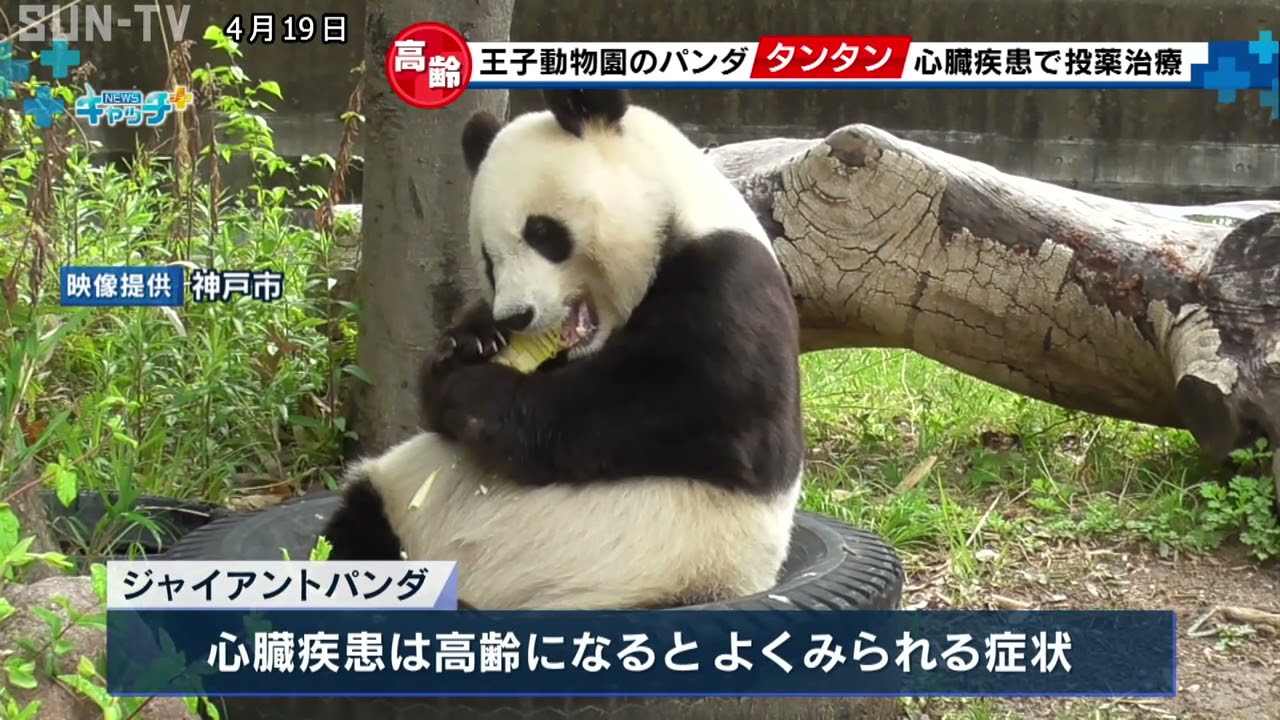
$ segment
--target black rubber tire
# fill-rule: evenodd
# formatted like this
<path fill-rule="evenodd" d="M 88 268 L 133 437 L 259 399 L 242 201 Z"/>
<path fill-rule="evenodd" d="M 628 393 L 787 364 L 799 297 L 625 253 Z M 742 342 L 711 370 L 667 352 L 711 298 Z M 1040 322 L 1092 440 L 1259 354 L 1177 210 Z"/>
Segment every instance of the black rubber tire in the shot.
<path fill-rule="evenodd" d="M 225 508 L 200 501 L 150 496 L 139 496 L 126 508 L 120 507 L 119 495 L 115 493 L 80 492 L 70 505 L 63 505 L 54 492 L 43 491 L 42 497 L 51 531 L 59 549 L 77 563 L 85 564 L 84 550 L 91 545 L 100 555 L 92 559 L 124 559 L 135 553 L 143 557 L 159 555 L 175 545 L 178 540 L 211 520 L 228 514 Z M 102 523 L 111 516 L 113 510 L 126 510 L 150 521 L 155 528 L 150 528 L 119 518 L 106 526 Z M 103 533 L 110 533 L 109 544 L 101 546 Z"/>
<path fill-rule="evenodd" d="M 437 698 L 406 699 L 324 698 L 221 698 L 216 701 L 227 720 L 268 720 L 302 718 L 310 720 L 388 720 L 440 718 L 447 720 L 474 718 L 634 718 L 670 720 L 689 718 L 888 718 L 901 716 L 897 700 L 890 698 Z M 904 576 L 898 554 L 885 541 L 866 531 L 815 513 L 797 513 L 790 556 L 776 585 L 766 592 L 719 603 L 689 606 L 684 610 L 888 610 L 900 607 Z M 190 533 L 164 554 L 165 559 L 198 560 L 281 560 L 283 548 L 293 558 L 307 558 L 326 517 L 336 509 L 339 499 L 336 493 L 318 493 L 262 511 L 221 517 Z"/>

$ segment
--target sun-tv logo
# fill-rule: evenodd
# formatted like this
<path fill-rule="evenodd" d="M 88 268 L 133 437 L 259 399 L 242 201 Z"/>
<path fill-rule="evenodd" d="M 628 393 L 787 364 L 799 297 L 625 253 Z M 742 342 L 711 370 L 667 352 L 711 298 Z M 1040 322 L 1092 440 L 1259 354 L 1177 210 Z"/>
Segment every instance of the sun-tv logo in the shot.
<path fill-rule="evenodd" d="M 154 91 L 146 94 L 139 90 L 105 90 L 99 93 L 88 87 L 85 95 L 75 100 L 74 117 L 85 120 L 90 126 L 97 127 L 103 125 L 110 127 L 122 124 L 128 127 L 155 127 L 163 124 L 174 111 L 182 112 L 190 104 L 192 97 L 184 86 L 177 86 L 174 91 Z"/>

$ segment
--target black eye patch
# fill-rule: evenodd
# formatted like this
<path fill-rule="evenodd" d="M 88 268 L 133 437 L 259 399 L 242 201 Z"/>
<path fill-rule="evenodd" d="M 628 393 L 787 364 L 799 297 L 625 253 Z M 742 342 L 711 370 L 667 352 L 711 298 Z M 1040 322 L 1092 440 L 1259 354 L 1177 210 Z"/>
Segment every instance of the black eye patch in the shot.
<path fill-rule="evenodd" d="M 569 259 L 573 250 L 573 237 L 566 225 L 553 218 L 541 215 L 532 215 L 527 218 L 522 234 L 524 241 L 537 252 L 552 262 L 560 263 Z"/>
<path fill-rule="evenodd" d="M 492 259 L 487 250 L 482 248 L 482 257 L 484 264 L 485 275 L 491 287 L 496 289 L 496 285 L 494 267 Z"/>

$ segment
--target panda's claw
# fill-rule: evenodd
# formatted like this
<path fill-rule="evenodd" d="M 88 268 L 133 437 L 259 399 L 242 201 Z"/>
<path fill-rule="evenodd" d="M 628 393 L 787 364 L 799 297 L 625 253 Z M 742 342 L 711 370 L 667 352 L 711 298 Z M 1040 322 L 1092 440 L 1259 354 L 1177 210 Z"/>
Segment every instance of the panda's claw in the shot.
<path fill-rule="evenodd" d="M 498 353 L 507 342 L 502 332 L 496 325 L 487 304 L 478 303 L 465 309 L 442 339 L 434 362 L 443 370 L 473 363 L 486 361 Z"/>

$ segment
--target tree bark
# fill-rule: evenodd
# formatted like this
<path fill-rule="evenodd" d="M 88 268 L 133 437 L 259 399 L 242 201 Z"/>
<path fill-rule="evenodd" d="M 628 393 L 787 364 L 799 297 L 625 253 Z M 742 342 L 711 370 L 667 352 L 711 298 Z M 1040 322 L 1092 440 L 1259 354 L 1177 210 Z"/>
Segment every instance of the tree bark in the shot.
<path fill-rule="evenodd" d="M 362 300 L 356 362 L 374 382 L 358 385 L 351 398 L 349 424 L 359 437 L 344 450 L 348 457 L 377 452 L 414 432 L 419 422 L 414 384 L 417 366 L 427 349 L 434 347 L 447 322 L 476 280 L 466 253 L 466 211 L 469 183 L 465 175 L 458 135 L 468 115 L 483 109 L 503 118 L 507 111 L 506 91 L 467 91 L 458 101 L 440 110 L 420 110 L 406 104 L 392 91 L 382 70 L 390 44 L 399 30 L 427 18 L 457 28 L 469 42 L 508 41 L 514 0 L 438 0 L 430 4 L 415 0 L 369 0 L 366 11 L 366 144 L 361 258 L 357 280 L 358 297 Z"/>
<path fill-rule="evenodd" d="M 771 233 L 800 310 L 804 350 L 864 346 L 909 348 L 982 380 L 1061 406 L 1134 421 L 1189 429 L 1208 455 L 1218 460 L 1266 435 L 1273 448 L 1280 439 L 1280 211 L 1260 214 L 1234 227 L 1164 217 L 1142 206 L 1002 173 L 992 167 L 901 139 L 871 126 L 852 124 L 820 140 L 776 139 L 734 144 L 711 150 L 711 156 L 746 196 Z M 1273 469 L 1280 492 L 1280 453 L 1273 453 Z"/>

